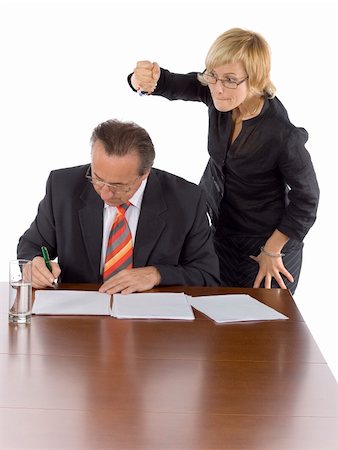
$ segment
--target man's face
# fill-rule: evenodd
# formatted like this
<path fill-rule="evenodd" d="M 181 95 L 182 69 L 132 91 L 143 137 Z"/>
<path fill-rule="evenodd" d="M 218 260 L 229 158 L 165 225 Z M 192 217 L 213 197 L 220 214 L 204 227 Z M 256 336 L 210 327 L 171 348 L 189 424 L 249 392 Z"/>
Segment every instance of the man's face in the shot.
<path fill-rule="evenodd" d="M 92 183 L 95 190 L 104 202 L 111 206 L 118 206 L 128 201 L 140 187 L 141 183 L 149 174 L 149 172 L 141 176 L 139 175 L 140 159 L 138 153 L 133 152 L 124 156 L 108 155 L 105 150 L 104 146 L 100 140 L 96 140 L 92 147 L 92 156 L 91 169 Z"/>

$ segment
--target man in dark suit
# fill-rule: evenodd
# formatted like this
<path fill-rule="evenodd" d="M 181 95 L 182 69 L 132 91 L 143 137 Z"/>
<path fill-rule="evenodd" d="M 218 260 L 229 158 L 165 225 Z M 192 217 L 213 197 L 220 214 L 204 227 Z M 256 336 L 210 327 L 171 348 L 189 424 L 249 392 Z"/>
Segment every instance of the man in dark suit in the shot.
<path fill-rule="evenodd" d="M 40 288 L 51 286 L 55 277 L 65 283 L 99 283 L 103 281 L 100 291 L 112 294 L 118 292 L 128 293 L 147 290 L 159 285 L 217 285 L 219 281 L 218 259 L 214 251 L 203 192 L 198 186 L 174 175 L 152 167 L 155 155 L 153 144 L 147 132 L 134 123 L 109 120 L 97 126 L 91 136 L 92 153 L 91 164 L 52 171 L 47 181 L 46 194 L 40 204 L 35 220 L 19 240 L 17 256 L 33 261 L 33 287 Z M 119 242 L 119 256 L 113 256 L 117 233 L 112 228 L 113 223 L 122 230 L 128 243 Z M 52 274 L 47 268 L 41 254 L 41 246 L 46 246 L 52 260 L 57 258 L 59 262 L 51 262 Z M 120 258 L 114 270 L 107 274 L 107 268 L 114 258 Z"/>

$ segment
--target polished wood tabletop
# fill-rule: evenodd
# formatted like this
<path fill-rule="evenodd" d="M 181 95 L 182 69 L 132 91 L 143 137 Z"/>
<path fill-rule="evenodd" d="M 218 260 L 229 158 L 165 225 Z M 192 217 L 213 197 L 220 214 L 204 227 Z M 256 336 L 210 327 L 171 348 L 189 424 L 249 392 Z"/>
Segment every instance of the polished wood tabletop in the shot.
<path fill-rule="evenodd" d="M 159 449 L 299 450 L 329 450 L 338 448 L 337 384 L 288 291 L 282 290 L 179 287 L 161 288 L 153 291 L 185 292 L 191 295 L 212 295 L 230 293 L 246 293 L 289 317 L 285 320 L 218 324 L 195 310 L 195 321 L 117 319 L 106 316 L 33 316 L 31 325 L 16 325 L 7 323 L 8 285 L 0 282 L 0 449 Z M 97 285 L 60 285 L 59 289 L 76 289 L 97 290 Z"/>

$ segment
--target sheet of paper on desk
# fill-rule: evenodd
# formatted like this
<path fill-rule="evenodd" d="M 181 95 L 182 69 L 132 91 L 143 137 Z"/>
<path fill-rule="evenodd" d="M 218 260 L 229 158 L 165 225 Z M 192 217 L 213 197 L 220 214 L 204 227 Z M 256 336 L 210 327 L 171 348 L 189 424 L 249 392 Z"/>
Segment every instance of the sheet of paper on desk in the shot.
<path fill-rule="evenodd" d="M 110 315 L 110 304 L 111 296 L 107 294 L 94 291 L 83 291 L 61 290 L 37 290 L 35 293 L 35 299 L 32 310 L 33 314 L 66 315 Z"/>
<path fill-rule="evenodd" d="M 118 318 L 141 318 L 150 319 L 148 318 L 165 319 L 194 320 L 194 315 L 191 307 L 184 293 L 136 293 L 132 294 L 114 294 L 113 299 L 113 303 L 111 315 Z"/>
<path fill-rule="evenodd" d="M 189 302 L 193 307 L 211 318 L 215 321 L 219 323 L 246 321 L 258 321 L 267 320 L 288 319 L 288 317 L 265 305 L 257 300 L 246 294 L 228 294 L 226 295 L 205 296 L 197 297 L 189 297 Z"/>

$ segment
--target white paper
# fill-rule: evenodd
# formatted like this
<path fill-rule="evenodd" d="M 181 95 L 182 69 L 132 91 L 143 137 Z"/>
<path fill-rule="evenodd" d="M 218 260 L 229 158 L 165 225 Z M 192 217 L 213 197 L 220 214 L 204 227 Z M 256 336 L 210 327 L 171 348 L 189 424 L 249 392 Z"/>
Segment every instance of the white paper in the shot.
<path fill-rule="evenodd" d="M 145 318 L 168 319 L 194 320 L 194 315 L 191 307 L 184 293 L 136 293 L 132 294 L 114 294 L 113 299 L 113 305 L 111 315 L 118 318 Z"/>
<path fill-rule="evenodd" d="M 288 317 L 276 311 L 272 308 L 263 304 L 257 300 L 246 294 L 227 294 L 225 295 L 206 296 L 196 297 L 189 297 L 189 302 L 193 307 L 211 318 L 215 321 L 219 323 L 246 321 L 258 321 L 267 320 L 288 319 Z"/>
<path fill-rule="evenodd" d="M 96 291 L 83 291 L 61 290 L 37 290 L 35 293 L 35 299 L 32 310 L 33 314 L 69 315 L 110 315 L 110 304 L 111 296 L 105 293 L 101 293 Z"/>

